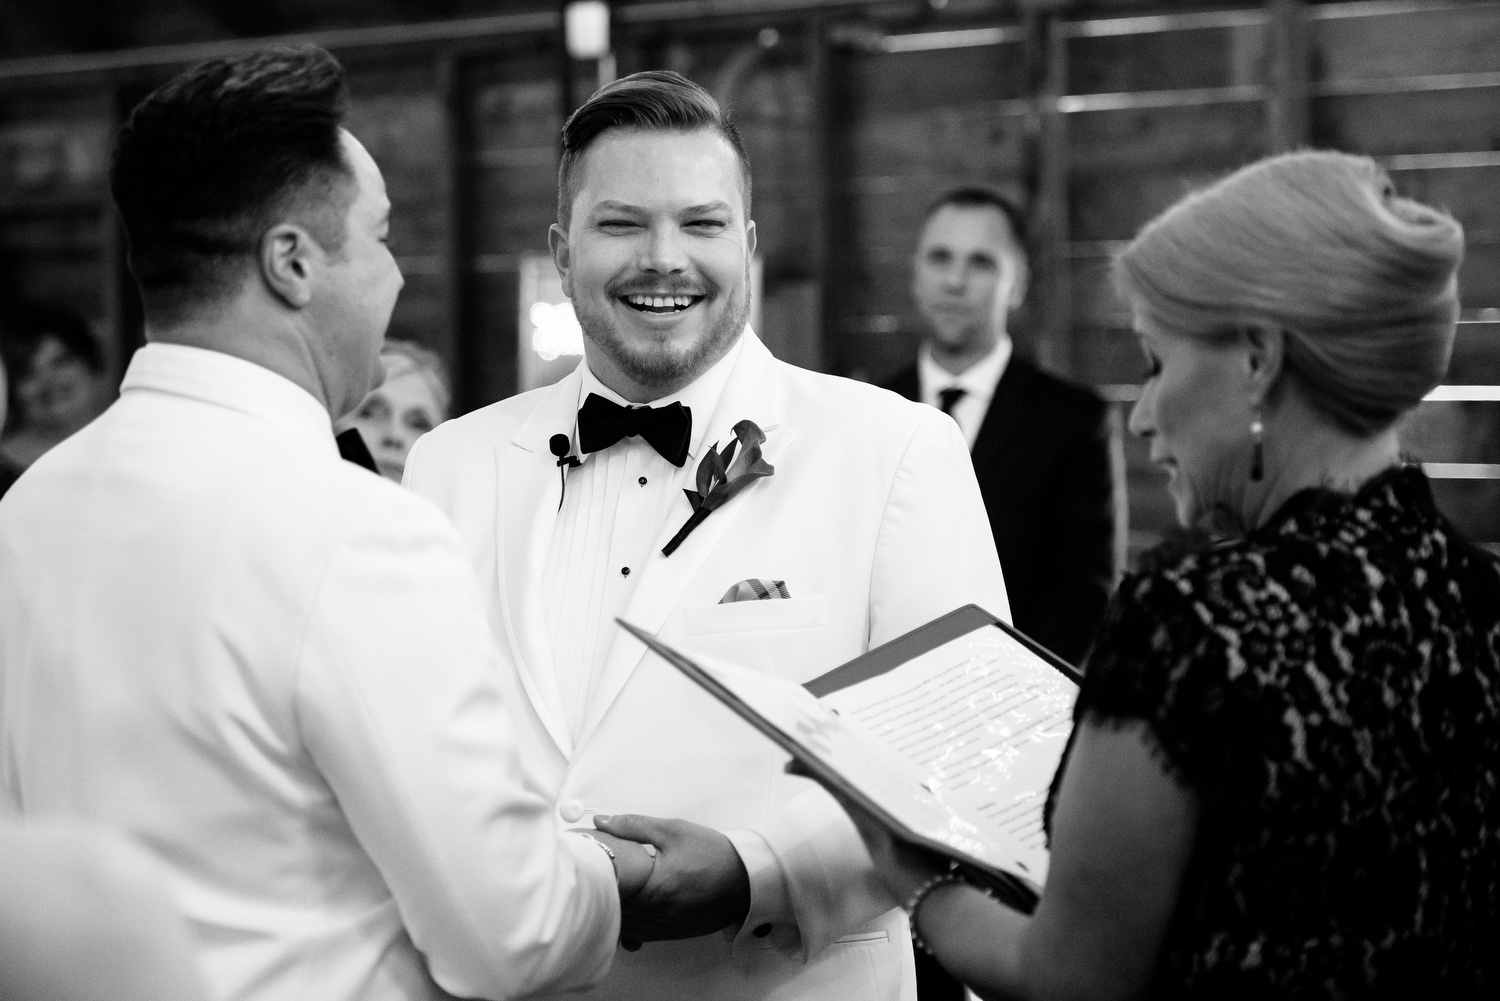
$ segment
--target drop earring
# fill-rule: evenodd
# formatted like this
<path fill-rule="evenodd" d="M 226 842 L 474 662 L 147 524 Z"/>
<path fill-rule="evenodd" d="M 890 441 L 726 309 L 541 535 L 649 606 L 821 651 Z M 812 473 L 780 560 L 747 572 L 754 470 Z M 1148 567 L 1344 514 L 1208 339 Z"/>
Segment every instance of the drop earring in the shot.
<path fill-rule="evenodd" d="M 1264 425 L 1260 413 L 1257 411 L 1253 418 L 1249 428 L 1252 441 L 1252 450 L 1251 467 L 1249 473 L 1250 480 L 1254 482 L 1260 482 L 1264 475 L 1264 451 L 1263 447 Z"/>

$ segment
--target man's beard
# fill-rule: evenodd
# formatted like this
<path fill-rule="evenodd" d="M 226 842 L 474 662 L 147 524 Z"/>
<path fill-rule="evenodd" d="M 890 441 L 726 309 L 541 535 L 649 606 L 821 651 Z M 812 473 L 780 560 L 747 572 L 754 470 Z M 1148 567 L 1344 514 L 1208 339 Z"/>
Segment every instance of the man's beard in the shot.
<path fill-rule="evenodd" d="M 665 392 L 690 384 L 725 353 L 745 327 L 749 313 L 749 265 L 737 295 L 730 296 L 721 315 L 696 342 L 681 346 L 661 341 L 630 342 L 624 337 L 615 322 L 608 305 L 596 310 L 593 299 L 583 298 L 574 301 L 575 314 L 586 338 L 608 357 L 622 374 L 644 388 L 660 388 Z"/>
<path fill-rule="evenodd" d="M 974 350 L 991 339 L 991 325 L 982 319 L 970 318 L 961 324 L 946 323 L 924 314 L 922 318 L 927 327 L 927 334 L 934 346 L 941 354 L 960 355 Z"/>

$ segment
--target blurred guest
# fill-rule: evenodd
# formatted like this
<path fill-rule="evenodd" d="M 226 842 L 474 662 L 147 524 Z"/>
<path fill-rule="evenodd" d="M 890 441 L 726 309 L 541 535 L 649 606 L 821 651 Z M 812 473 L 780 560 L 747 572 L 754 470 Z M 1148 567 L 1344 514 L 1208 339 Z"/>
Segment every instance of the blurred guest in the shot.
<path fill-rule="evenodd" d="M 1014 353 L 1007 318 L 1022 305 L 1030 282 L 1023 213 L 1002 195 L 983 188 L 962 188 L 944 194 L 929 209 L 913 259 L 912 293 L 926 329 L 918 360 L 886 384 L 886 388 L 939 408 L 956 420 L 967 439 L 1010 595 L 1015 626 L 1072 663 L 1081 661 L 1102 617 L 1114 581 L 1117 539 L 1106 405 L 1092 392 L 1053 377 Z"/>
<path fill-rule="evenodd" d="M 166 866 L 214 996 L 234 1000 L 403 1001 L 577 990 L 601 978 L 616 952 L 621 897 L 640 890 L 652 863 L 643 847 L 602 834 L 565 835 L 517 748 L 511 689 L 458 537 L 431 503 L 338 459 L 330 421 L 353 410 L 378 380 L 380 346 L 403 280 L 386 244 L 390 207 L 379 166 L 341 123 L 347 98 L 343 68 L 321 48 L 259 50 L 201 63 L 156 90 L 134 109 L 117 140 L 110 178 L 144 307 L 147 344 L 134 354 L 115 405 L 21 478 L 0 505 L 0 811 L 97 822 L 124 831 Z"/>
<path fill-rule="evenodd" d="M 0 451 L 0 498 L 4 495 L 20 474 L 22 470 L 7 459 L 4 454 Z M 0 428 L 4 427 L 8 413 L 9 381 L 3 355 L 0 355 Z"/>
<path fill-rule="evenodd" d="M 12 317 L 9 332 L 13 390 L 13 425 L 0 442 L 0 456 L 22 470 L 63 439 L 75 433 L 99 413 L 101 382 L 105 367 L 102 352 L 86 321 L 66 308 L 44 304 L 25 306 Z"/>
<path fill-rule="evenodd" d="M 356 410 L 336 423 L 336 430 L 343 432 L 351 428 L 358 430 L 381 475 L 400 483 L 407 456 L 415 440 L 447 418 L 451 396 L 445 367 L 437 354 L 415 343 L 401 340 L 387 340 L 379 356 L 385 372 L 384 382 L 368 395 Z"/>
<path fill-rule="evenodd" d="M 163 874 L 147 856 L 124 841 L 72 827 L 45 825 L 0 825 L 0 998 L 30 1001 L 200 1001 L 208 996 L 195 965 L 188 930 L 166 894 Z"/>
<path fill-rule="evenodd" d="M 1494 998 L 1500 979 L 1500 563 L 1463 539 L 1438 511 L 1422 471 L 1399 460 L 1396 424 L 1443 377 L 1454 339 L 1462 229 L 1447 215 L 1399 196 L 1373 161 L 1336 153 L 1297 153 L 1259 162 L 1182 201 L 1147 226 L 1116 261 L 1114 270 L 1150 367 L 1130 423 L 1168 473 L 1181 522 L 1210 523 L 1237 538 L 1125 579 L 1089 658 L 1069 754 L 1055 781 L 1048 812 L 1053 859 L 1036 914 L 1025 917 L 898 847 L 862 818 L 862 827 L 891 889 L 907 898 L 920 937 L 947 968 L 986 997 L 1333 998 Z"/>

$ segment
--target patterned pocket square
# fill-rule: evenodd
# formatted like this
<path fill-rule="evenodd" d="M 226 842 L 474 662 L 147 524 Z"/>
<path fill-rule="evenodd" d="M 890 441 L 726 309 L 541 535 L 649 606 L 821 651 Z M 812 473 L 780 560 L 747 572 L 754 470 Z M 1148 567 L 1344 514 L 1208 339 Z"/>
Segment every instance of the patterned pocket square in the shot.
<path fill-rule="evenodd" d="M 766 580 L 751 578 L 733 585 L 720 600 L 719 604 L 756 600 L 779 599 L 790 599 L 789 590 L 783 580 Z"/>

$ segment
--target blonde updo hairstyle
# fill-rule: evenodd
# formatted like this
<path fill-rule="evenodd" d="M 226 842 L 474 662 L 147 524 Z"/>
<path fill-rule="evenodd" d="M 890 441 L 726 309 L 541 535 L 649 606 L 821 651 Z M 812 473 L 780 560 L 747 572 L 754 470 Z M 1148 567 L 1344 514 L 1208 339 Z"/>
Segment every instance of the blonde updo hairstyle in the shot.
<path fill-rule="evenodd" d="M 1455 335 L 1458 306 L 1456 273 L 1463 254 L 1463 228 L 1446 213 L 1397 195 L 1389 178 L 1371 159 L 1320 150 L 1286 154 L 1259 161 L 1180 201 L 1146 226 L 1112 264 L 1116 290 L 1147 323 L 1167 334 L 1202 339 L 1252 327 L 1285 331 L 1284 368 L 1312 404 L 1350 432 L 1367 436 L 1388 428 L 1439 383 L 1447 369 Z"/>

